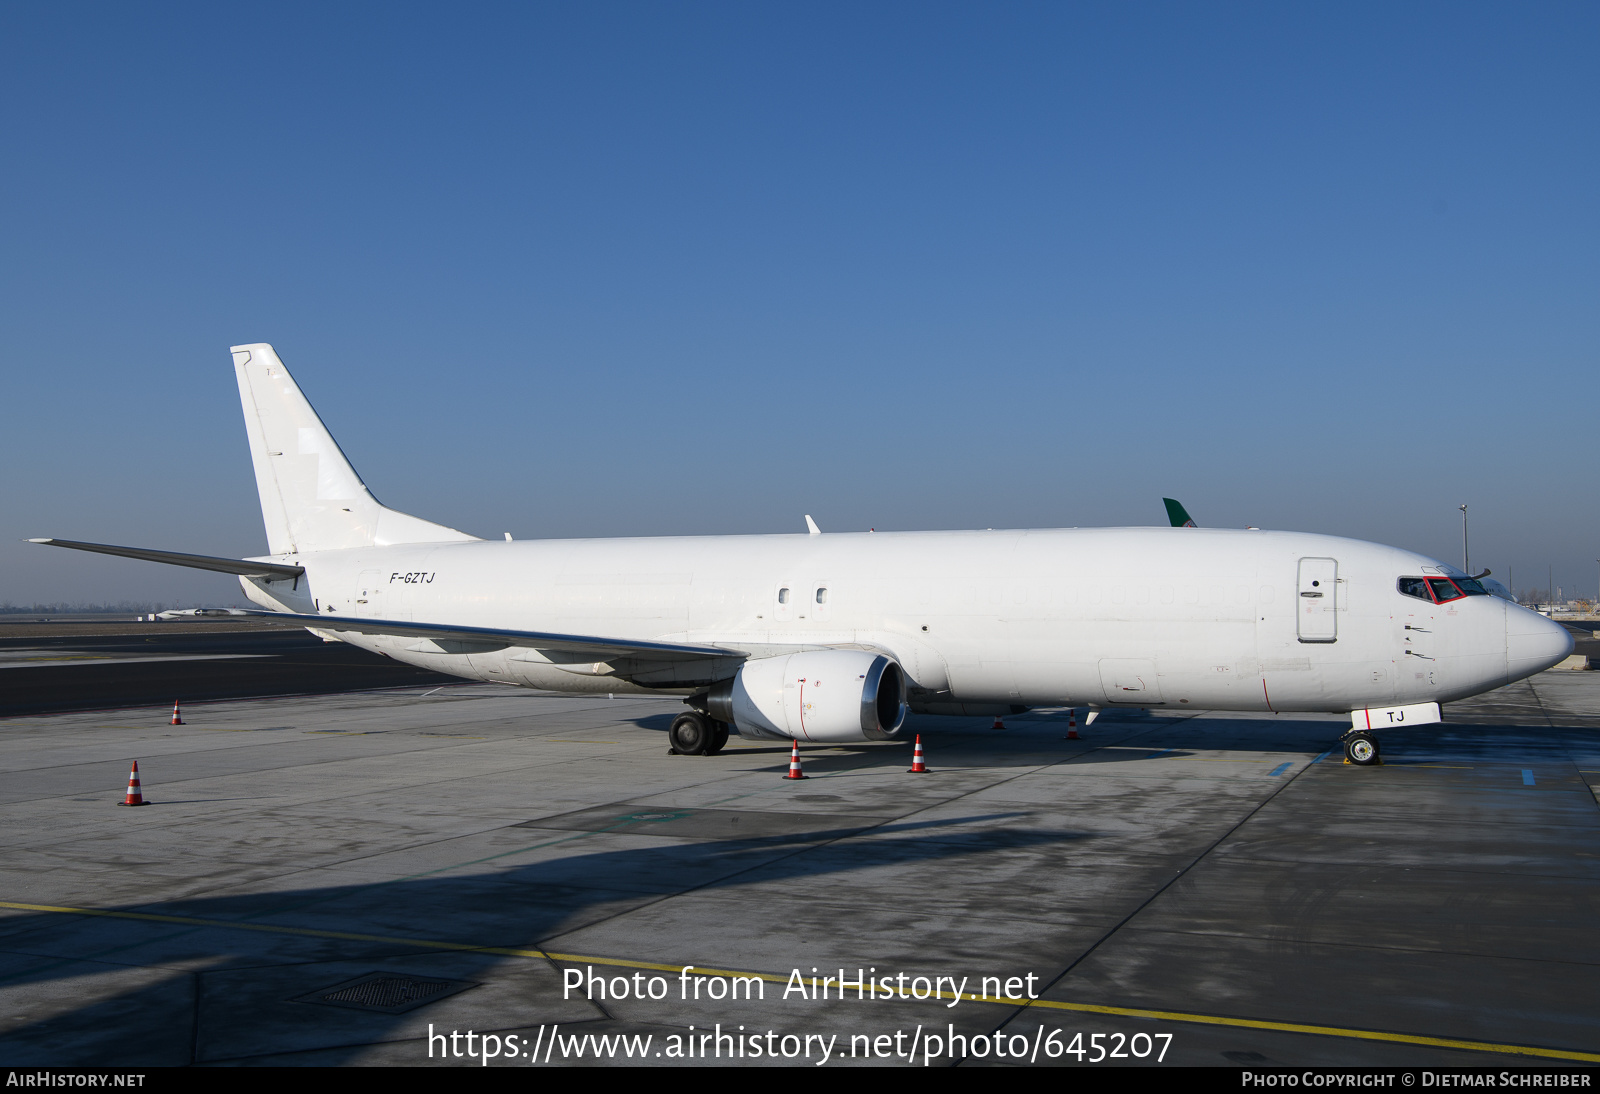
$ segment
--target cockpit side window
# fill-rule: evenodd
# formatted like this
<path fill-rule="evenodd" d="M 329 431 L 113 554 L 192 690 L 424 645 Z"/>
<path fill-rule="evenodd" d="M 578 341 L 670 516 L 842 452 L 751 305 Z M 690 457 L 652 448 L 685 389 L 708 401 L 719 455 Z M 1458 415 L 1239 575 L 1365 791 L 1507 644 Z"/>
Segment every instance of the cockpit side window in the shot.
<path fill-rule="evenodd" d="M 1467 595 L 1458 588 L 1449 578 L 1436 577 L 1427 579 L 1436 599 L 1441 603 L 1461 598 Z"/>
<path fill-rule="evenodd" d="M 1398 591 L 1405 595 L 1414 597 L 1432 603 L 1432 598 L 1428 591 L 1425 579 L 1418 577 L 1401 577 L 1398 581 Z"/>

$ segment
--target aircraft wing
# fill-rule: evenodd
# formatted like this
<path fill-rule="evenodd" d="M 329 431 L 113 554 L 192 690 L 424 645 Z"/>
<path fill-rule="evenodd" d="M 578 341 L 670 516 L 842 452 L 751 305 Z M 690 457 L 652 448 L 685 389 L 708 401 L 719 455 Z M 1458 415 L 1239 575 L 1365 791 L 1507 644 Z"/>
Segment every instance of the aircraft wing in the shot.
<path fill-rule="evenodd" d="M 291 626 L 329 632 L 410 637 L 483 644 L 497 648 L 517 646 L 545 651 L 585 655 L 599 661 L 622 656 L 652 660 L 677 661 L 705 658 L 746 658 L 746 650 L 702 645 L 451 625 L 330 615 L 316 615 L 233 609 L 230 614 Z"/>
<path fill-rule="evenodd" d="M 297 578 L 305 573 L 302 566 L 226 558 L 50 538 L 34 538 L 27 542 L 93 552 L 250 577 L 271 578 Z"/>

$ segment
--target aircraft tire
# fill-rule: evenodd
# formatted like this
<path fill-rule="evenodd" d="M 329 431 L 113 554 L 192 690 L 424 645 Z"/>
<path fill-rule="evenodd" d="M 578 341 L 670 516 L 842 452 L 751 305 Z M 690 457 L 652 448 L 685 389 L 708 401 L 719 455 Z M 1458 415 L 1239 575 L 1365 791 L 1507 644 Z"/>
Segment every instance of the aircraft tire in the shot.
<path fill-rule="evenodd" d="M 681 714 L 673 721 L 669 734 L 672 753 L 684 755 L 704 755 L 711 751 L 710 746 L 714 738 L 711 720 L 699 712 L 689 711 Z"/>
<path fill-rule="evenodd" d="M 720 752 L 726 745 L 730 735 L 730 728 L 727 723 L 716 720 L 711 720 L 712 734 L 706 751 L 706 755 L 714 755 Z"/>
<path fill-rule="evenodd" d="M 1378 740 L 1366 731 L 1359 731 L 1348 736 L 1345 741 L 1345 753 L 1347 761 L 1354 765 L 1369 766 L 1380 763 L 1380 752 Z"/>

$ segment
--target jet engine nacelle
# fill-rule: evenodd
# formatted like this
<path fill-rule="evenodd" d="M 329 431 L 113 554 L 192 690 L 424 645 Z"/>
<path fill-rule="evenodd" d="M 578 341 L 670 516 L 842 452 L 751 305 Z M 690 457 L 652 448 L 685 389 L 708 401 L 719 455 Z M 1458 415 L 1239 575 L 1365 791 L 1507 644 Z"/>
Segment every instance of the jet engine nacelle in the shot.
<path fill-rule="evenodd" d="M 847 742 L 891 739 L 899 732 L 907 716 L 906 681 L 900 665 L 886 656 L 858 650 L 822 650 L 747 661 L 733 679 L 718 684 L 704 699 L 708 714 L 735 727 L 741 736 L 825 742 Z"/>

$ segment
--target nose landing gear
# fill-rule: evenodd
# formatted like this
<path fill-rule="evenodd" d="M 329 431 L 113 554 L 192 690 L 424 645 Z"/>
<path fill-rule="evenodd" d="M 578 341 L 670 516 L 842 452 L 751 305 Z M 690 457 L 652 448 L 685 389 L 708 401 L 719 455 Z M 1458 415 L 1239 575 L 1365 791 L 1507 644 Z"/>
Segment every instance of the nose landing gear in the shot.
<path fill-rule="evenodd" d="M 1381 763 L 1379 743 L 1376 737 L 1366 731 L 1353 731 L 1344 737 L 1345 763 L 1363 766 L 1377 765 Z"/>

